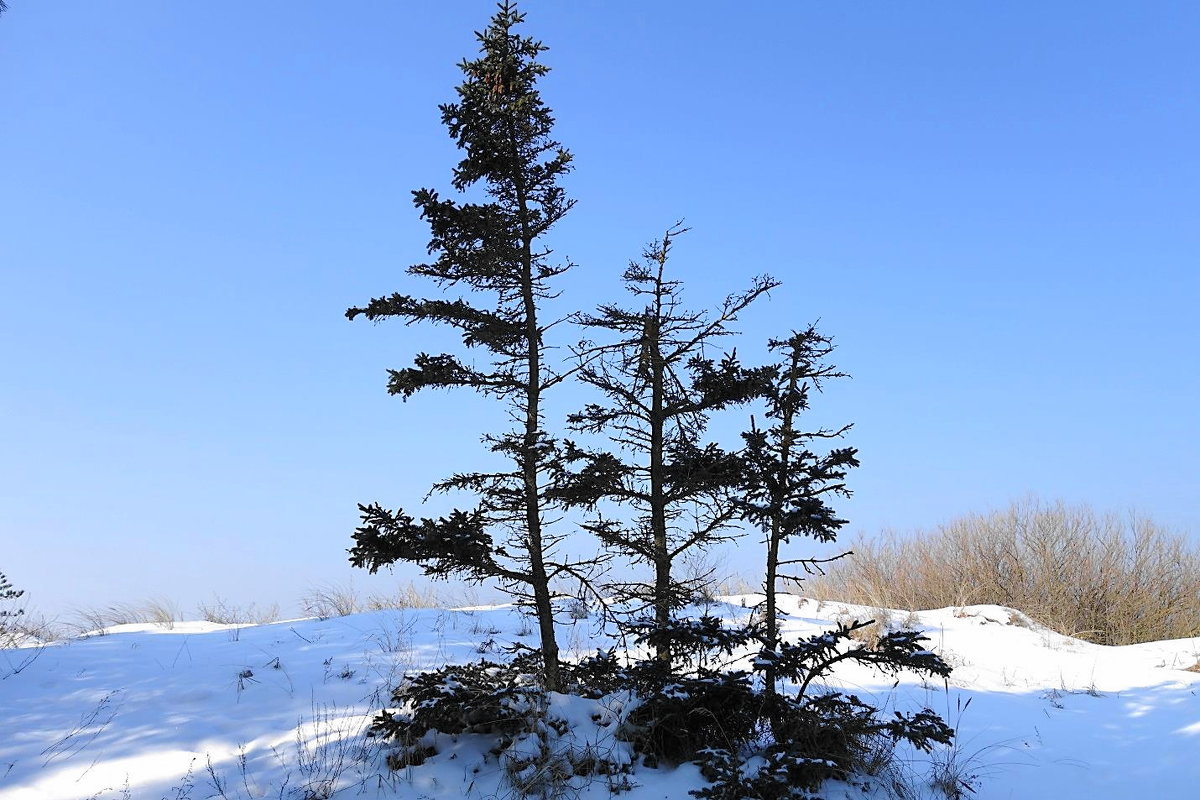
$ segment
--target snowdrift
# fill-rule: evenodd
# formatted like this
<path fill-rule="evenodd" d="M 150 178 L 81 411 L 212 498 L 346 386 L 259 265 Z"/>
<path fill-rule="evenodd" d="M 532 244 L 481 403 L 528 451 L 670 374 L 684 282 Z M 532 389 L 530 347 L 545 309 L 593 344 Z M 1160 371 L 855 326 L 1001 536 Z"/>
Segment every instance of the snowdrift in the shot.
<path fill-rule="evenodd" d="M 67 642 L 0 650 L 0 798 L 7 800 L 254 798 L 396 797 L 403 798 L 516 797 L 516 793 L 494 758 L 467 742 L 418 766 L 392 771 L 384 764 L 389 747 L 364 733 L 404 673 L 497 654 L 508 642 L 532 642 L 530 623 L 512 606 L 445 610 L 394 610 L 323 620 L 298 620 L 259 626 L 177 623 L 170 629 L 149 625 L 120 626 Z M 949 608 L 912 614 L 788 597 L 784 602 L 787 635 L 804 637 L 854 617 L 919 628 L 956 671 L 945 685 L 902 677 L 899 682 L 856 668 L 840 669 L 831 682 L 888 708 L 931 707 L 958 729 L 958 743 L 930 754 L 908 753 L 870 793 L 877 797 L 897 796 L 888 781 L 901 778 L 914 797 L 1040 798 L 1195 797 L 1200 780 L 1200 674 L 1186 670 L 1200 662 L 1200 638 L 1117 647 L 1096 646 L 1040 627 L 1017 611 L 995 606 Z M 685 798 L 703 782 L 692 765 L 669 769 L 636 769 L 625 798 Z M 561 634 L 566 656 L 581 656 L 610 645 L 593 618 L 564 622 Z M 562 703 L 562 713 L 600 748 L 610 734 L 593 724 L 593 710 Z M 726 597 L 709 611 L 736 622 L 745 620 L 759 597 Z M 612 786 L 594 777 L 572 785 L 572 797 L 609 798 Z M 864 797 L 863 791 L 830 786 L 826 797 Z"/>

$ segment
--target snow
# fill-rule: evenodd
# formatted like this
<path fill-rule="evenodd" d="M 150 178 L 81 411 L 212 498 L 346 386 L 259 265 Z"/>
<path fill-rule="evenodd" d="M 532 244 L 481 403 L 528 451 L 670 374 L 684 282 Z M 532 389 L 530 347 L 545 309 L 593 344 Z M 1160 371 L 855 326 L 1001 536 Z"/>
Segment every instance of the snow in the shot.
<path fill-rule="evenodd" d="M 450 742 L 425 764 L 391 771 L 382 763 L 388 748 L 363 734 L 405 672 L 480 659 L 512 641 L 533 645 L 532 626 L 511 606 L 447 610 L 391 610 L 325 620 L 296 620 L 254 627 L 178 622 L 170 630 L 152 625 L 127 625 L 65 642 L 0 651 L 0 792 L 2 800 L 142 799 L 380 797 L 426 799 L 517 796 L 497 759 L 470 736 Z M 956 746 L 925 754 L 905 752 L 900 767 L 923 797 L 940 797 L 928 784 L 942 774 L 969 782 L 976 798 L 1052 798 L 1066 800 L 1118 797 L 1191 798 L 1200 782 L 1200 674 L 1184 670 L 1200 661 L 1200 638 L 1116 647 L 1098 646 L 1041 628 L 1018 612 L 995 605 L 889 614 L 894 626 L 904 621 L 927 633 L 931 649 L 956 667 L 948 683 L 882 676 L 850 664 L 830 681 L 888 709 L 931 707 L 960 731 Z M 578 741 L 626 759 L 611 733 L 612 709 L 582 698 L 553 696 L 546 714 L 574 729 Z M 781 602 L 788 637 L 812 636 L 847 618 L 876 618 L 880 610 L 788 597 Z M 628 800 L 684 799 L 703 782 L 693 764 L 671 769 L 635 769 Z M 592 619 L 564 621 L 560 636 L 567 657 L 581 657 L 609 644 Z M 743 622 L 759 596 L 727 597 L 709 612 Z M 607 798 L 610 778 L 575 779 L 572 797 Z M 869 796 L 858 790 L 829 786 L 827 798 Z"/>

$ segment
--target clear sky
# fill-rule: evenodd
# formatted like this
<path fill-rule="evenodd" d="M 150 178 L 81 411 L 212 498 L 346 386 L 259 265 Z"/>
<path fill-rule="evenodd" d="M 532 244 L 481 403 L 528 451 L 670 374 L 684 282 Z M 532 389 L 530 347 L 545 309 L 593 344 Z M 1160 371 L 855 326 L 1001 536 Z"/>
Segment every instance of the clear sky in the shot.
<path fill-rule="evenodd" d="M 531 0 L 525 30 L 551 46 L 543 94 L 577 163 L 567 186 L 579 205 L 555 232 L 554 246 L 578 265 L 562 284 L 564 308 L 622 298 L 617 279 L 627 260 L 680 217 L 694 230 L 678 242 L 673 265 L 695 306 L 709 304 L 765 272 L 786 282 L 743 319 L 741 353 L 814 320 L 838 342 L 837 363 L 854 376 L 817 399 L 816 420 L 849 423 L 864 466 L 851 475 L 850 532 L 921 528 L 1034 493 L 1116 511 L 1135 509 L 1200 538 L 1200 275 L 1200 5 L 1192 3 L 751 3 Z M 447 188 L 456 153 L 438 119 L 492 3 L 306 2 L 10 0 L 0 36 L 0 568 L 48 612 L 163 596 L 189 608 L 212 595 L 291 606 L 309 584 L 350 579 L 367 591 L 388 585 L 345 566 L 358 501 L 416 508 L 430 481 L 478 463 L 479 438 L 497 412 L 475 397 L 438 394 L 403 402 L 384 393 L 385 368 L 403 366 L 417 349 L 441 349 L 446 337 L 400 324 L 348 323 L 342 312 L 377 295 L 430 290 L 403 270 L 424 257 L 427 234 L 410 206 L 410 189 Z M 732 568 L 755 570 L 749 547 L 730 557 Z M 565 413 L 577 397 L 563 394 L 552 413 Z"/>

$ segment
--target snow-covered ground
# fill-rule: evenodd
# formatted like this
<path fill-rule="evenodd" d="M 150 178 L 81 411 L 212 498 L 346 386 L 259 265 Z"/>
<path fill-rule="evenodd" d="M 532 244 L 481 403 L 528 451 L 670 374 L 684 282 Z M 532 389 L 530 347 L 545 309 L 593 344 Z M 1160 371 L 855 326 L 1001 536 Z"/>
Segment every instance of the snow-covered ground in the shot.
<path fill-rule="evenodd" d="M 414 798 L 517 797 L 493 758 L 465 747 L 410 769 L 388 771 L 380 745 L 362 733 L 405 671 L 479 659 L 512 641 L 534 644 L 529 623 L 510 607 L 447 610 L 399 610 L 238 628 L 207 623 L 119 626 L 101 634 L 49 645 L 0 651 L 0 798 L 7 800 L 274 798 L 373 797 Z M 970 784 L 963 797 L 1028 799 L 1189 798 L 1200 796 L 1200 674 L 1184 670 L 1200 661 L 1200 638 L 1118 647 L 1100 647 L 1038 628 L 1016 613 L 993 605 L 921 612 L 906 621 L 926 631 L 935 650 L 956 667 L 949 684 L 886 678 L 855 667 L 837 672 L 835 683 L 889 708 L 931 707 L 959 730 L 957 746 L 925 755 L 907 753 L 898 768 L 921 797 L 939 797 L 926 781 L 946 773 Z M 638 771 L 627 800 L 685 799 L 701 782 L 694 766 Z M 807 635 L 829 628 L 837 618 L 874 616 L 870 609 L 793 598 L 785 607 L 790 635 Z M 607 642 L 588 618 L 562 626 L 561 640 L 568 655 L 582 655 Z M 743 620 L 756 599 L 748 595 L 716 605 L 714 613 Z M 611 794 L 603 778 L 572 787 L 569 797 L 602 798 Z M 829 797 L 865 796 L 831 787 Z"/>

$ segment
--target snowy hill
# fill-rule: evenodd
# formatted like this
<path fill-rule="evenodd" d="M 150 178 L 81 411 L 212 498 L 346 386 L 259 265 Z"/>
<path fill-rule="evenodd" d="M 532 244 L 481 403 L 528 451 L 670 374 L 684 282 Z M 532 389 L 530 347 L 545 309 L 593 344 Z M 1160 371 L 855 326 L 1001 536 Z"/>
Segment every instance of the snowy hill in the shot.
<path fill-rule="evenodd" d="M 494 758 L 465 746 L 394 772 L 383 765 L 387 746 L 363 736 L 368 723 L 405 672 L 478 659 L 513 641 L 530 641 L 530 625 L 514 608 L 506 607 L 402 610 L 244 627 L 199 623 L 118 626 L 103 633 L 65 642 L 0 651 L 0 799 L 17 800 L 261 798 L 386 797 L 410 798 L 517 797 Z M 944 797 L 935 784 L 978 798 L 1195 798 L 1200 784 L 1200 673 L 1185 671 L 1200 662 L 1200 638 L 1105 648 L 1041 629 L 1017 612 L 991 605 L 891 615 L 926 632 L 933 648 L 956 668 L 948 685 L 901 677 L 900 683 L 857 667 L 841 670 L 833 683 L 890 708 L 931 707 L 960 731 L 957 745 L 928 754 L 906 753 L 890 774 L 904 779 L 915 797 Z M 786 629 L 792 637 L 817 633 L 841 618 L 874 618 L 878 612 L 844 604 L 791 599 Z M 695 766 L 634 772 L 629 800 L 689 798 L 688 791 L 702 784 Z M 582 655 L 607 644 L 589 618 L 562 627 L 566 655 Z M 575 779 L 569 797 L 599 798 L 611 795 L 605 779 Z M 755 596 L 727 598 L 713 612 L 743 621 Z M 870 793 L 829 786 L 827 797 L 891 796 L 882 784 Z M 590 725 L 588 713 L 578 713 L 578 725 Z"/>

